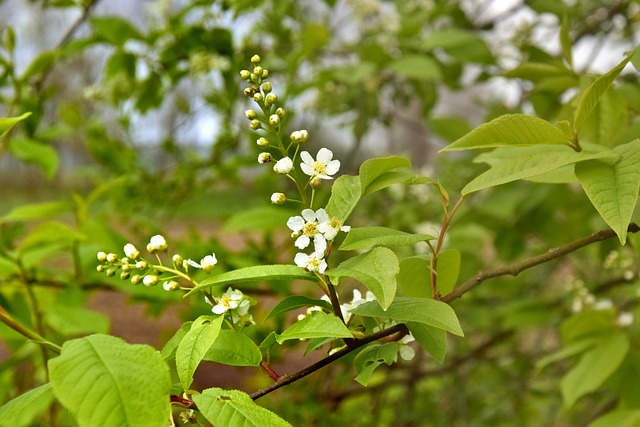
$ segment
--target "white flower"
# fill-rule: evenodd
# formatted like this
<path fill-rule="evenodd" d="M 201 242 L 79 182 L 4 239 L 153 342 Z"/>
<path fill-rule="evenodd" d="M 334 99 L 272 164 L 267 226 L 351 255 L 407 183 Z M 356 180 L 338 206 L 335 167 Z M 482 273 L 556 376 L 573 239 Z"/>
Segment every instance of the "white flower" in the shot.
<path fill-rule="evenodd" d="M 363 299 L 360 291 L 354 288 L 353 293 L 353 298 L 350 303 L 346 303 L 341 305 L 341 309 L 343 316 L 344 320 L 348 323 L 352 315 L 351 310 L 366 302 L 377 300 L 374 295 L 371 291 L 367 291 L 365 299 Z"/>
<path fill-rule="evenodd" d="M 292 160 L 288 157 L 284 157 L 276 162 L 273 168 L 276 173 L 281 174 L 288 174 L 293 168 L 293 164 Z"/>
<path fill-rule="evenodd" d="M 318 230 L 324 235 L 325 239 L 329 241 L 335 238 L 339 230 L 340 231 L 347 232 L 350 230 L 350 226 L 343 226 L 341 221 L 335 216 L 328 219 L 318 224 Z"/>
<path fill-rule="evenodd" d="M 154 253 L 160 251 L 166 250 L 168 246 L 165 239 L 162 235 L 155 235 L 153 236 L 152 236 L 149 243 L 146 248 L 150 253 Z"/>
<path fill-rule="evenodd" d="M 310 154 L 306 151 L 301 152 L 301 160 L 302 158 L 301 168 L 304 173 L 312 177 L 317 177 L 323 179 L 332 179 L 331 175 L 337 173 L 340 167 L 340 160 L 332 160 L 333 156 L 332 151 L 326 148 L 322 148 L 318 151 L 316 160 L 314 160 Z"/>
<path fill-rule="evenodd" d="M 308 247 L 313 237 L 315 252 L 322 253 L 326 250 L 326 238 L 318 231 L 318 223 L 328 221 L 328 215 L 324 209 L 319 209 L 315 212 L 311 209 L 304 209 L 301 214 L 303 216 L 298 216 L 290 217 L 286 224 L 293 232 L 291 237 L 297 237 L 294 245 L 300 249 Z"/>
<path fill-rule="evenodd" d="M 214 253 L 206 256 L 202 259 L 200 263 L 196 263 L 196 262 L 190 259 L 187 260 L 188 265 L 199 269 L 203 269 L 206 273 L 210 272 L 217 263 L 217 259 Z"/>
<path fill-rule="evenodd" d="M 229 310 L 235 309 L 239 307 L 240 303 L 244 296 L 242 292 L 238 290 L 233 290 L 230 286 L 227 291 L 221 296 L 217 298 L 214 298 L 217 304 L 212 308 L 212 312 L 216 314 L 222 314 Z"/>
<path fill-rule="evenodd" d="M 324 273 L 327 267 L 327 264 L 323 257 L 323 253 L 314 252 L 310 255 L 303 253 L 299 253 L 295 255 L 294 261 L 296 265 L 307 270 L 307 271 L 314 272 Z"/>
<path fill-rule="evenodd" d="M 408 345 L 411 341 L 412 342 L 416 339 L 410 334 L 406 334 L 399 342 L 400 346 L 398 352 L 401 358 L 408 361 L 412 360 L 415 356 L 415 351 L 412 347 Z"/>
<path fill-rule="evenodd" d="M 124 250 L 125 256 L 133 260 L 137 259 L 140 254 L 140 253 L 134 245 L 130 243 L 128 243 L 124 246 Z"/>
<path fill-rule="evenodd" d="M 616 322 L 619 326 L 624 327 L 630 326 L 633 322 L 634 321 L 634 317 L 633 313 L 627 312 L 621 312 L 618 316 L 616 320 Z"/>
<path fill-rule="evenodd" d="M 613 307 L 613 302 L 609 299 L 601 299 L 603 300 L 599 300 L 594 304 L 593 308 L 596 310 L 607 310 Z"/>
<path fill-rule="evenodd" d="M 145 275 L 143 279 L 143 283 L 144 285 L 149 287 L 154 286 L 158 283 L 158 277 L 154 275 Z"/>

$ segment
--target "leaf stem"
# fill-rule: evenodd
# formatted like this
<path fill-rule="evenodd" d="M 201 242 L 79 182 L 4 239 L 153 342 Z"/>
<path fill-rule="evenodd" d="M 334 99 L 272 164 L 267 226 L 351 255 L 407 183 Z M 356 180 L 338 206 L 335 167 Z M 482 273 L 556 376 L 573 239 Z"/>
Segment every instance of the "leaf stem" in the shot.
<path fill-rule="evenodd" d="M 456 212 L 461 205 L 465 196 L 461 196 L 452 209 L 449 212 L 445 203 L 445 217 L 434 249 L 430 244 L 429 246 L 432 252 L 431 265 L 431 273 L 432 295 L 435 300 L 440 300 L 441 296 L 437 288 L 437 269 L 438 257 L 441 251 L 446 234 L 453 218 Z"/>
<path fill-rule="evenodd" d="M 50 350 L 57 354 L 59 354 L 61 350 L 61 347 L 49 341 L 44 338 L 39 334 L 25 327 L 12 318 L 1 306 L 0 309 L 0 321 L 15 331 L 19 333 L 27 338 L 36 344 L 40 345 L 42 347 Z"/>

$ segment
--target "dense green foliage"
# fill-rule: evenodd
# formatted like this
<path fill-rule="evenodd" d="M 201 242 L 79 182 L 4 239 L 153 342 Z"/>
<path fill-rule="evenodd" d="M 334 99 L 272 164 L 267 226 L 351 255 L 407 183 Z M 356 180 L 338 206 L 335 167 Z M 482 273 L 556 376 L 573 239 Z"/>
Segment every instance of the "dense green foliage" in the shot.
<path fill-rule="evenodd" d="M 640 8 L 637 1 L 481 1 L 284 0 L 172 1 L 128 2 L 124 13 L 99 0 L 0 2 L 0 12 L 10 4 L 45 20 L 59 13 L 69 19 L 58 43 L 34 53 L 28 30 L 0 15 L 0 155 L 6 166 L 0 204 L 0 426 L 57 425 L 376 426 L 525 425 L 584 426 L 636 425 L 640 416 L 640 342 L 638 336 L 640 258 L 636 207 L 640 185 L 640 61 L 635 48 Z M 182 321 L 144 343 L 123 341 L 110 327 L 118 321 L 117 293 L 145 306 L 145 318 L 176 312 Z M 33 187 L 9 178 L 18 164 L 40 183 Z M 114 306 L 96 306 L 96 296 L 105 295 Z M 223 372 L 235 374 L 231 387 L 222 383 Z"/>

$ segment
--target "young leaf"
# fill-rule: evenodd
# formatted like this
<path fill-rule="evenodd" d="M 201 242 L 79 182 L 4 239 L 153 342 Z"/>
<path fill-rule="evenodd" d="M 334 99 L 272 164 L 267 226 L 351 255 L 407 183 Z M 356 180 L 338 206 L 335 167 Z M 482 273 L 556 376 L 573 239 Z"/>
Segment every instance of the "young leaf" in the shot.
<path fill-rule="evenodd" d="M 238 283 L 254 282 L 276 280 L 293 280 L 297 279 L 301 280 L 318 281 L 316 276 L 295 265 L 287 264 L 277 264 L 275 265 L 264 265 L 247 267 L 219 274 L 210 278 L 203 280 L 185 295 L 190 295 L 204 288 L 215 286 L 221 286 Z"/>
<path fill-rule="evenodd" d="M 136 28 L 132 25 L 130 21 L 114 16 L 107 17 L 91 17 L 91 23 L 95 33 L 98 37 L 116 46 L 121 46 L 130 39 L 142 39 L 143 37 Z"/>
<path fill-rule="evenodd" d="M 353 336 L 346 326 L 339 318 L 332 314 L 326 313 L 319 311 L 313 311 L 301 320 L 295 323 L 281 334 L 276 335 L 276 341 L 280 344 L 288 340 L 295 339 L 326 338 L 352 338 Z"/>
<path fill-rule="evenodd" d="M 40 203 L 36 203 L 18 206 L 5 215 L 0 218 L 0 223 L 12 221 L 26 221 L 53 217 L 70 211 L 70 205 L 66 202 L 44 202 Z"/>
<path fill-rule="evenodd" d="M 169 395 L 171 388 L 171 380 L 168 367 L 164 362 L 159 352 L 147 345 L 131 345 L 119 338 L 103 335 L 93 335 L 65 342 L 60 355 L 48 361 L 50 380 L 54 394 L 60 403 L 68 409 L 81 427 L 119 427 L 123 426 L 158 427 L 165 425 L 170 409 Z"/>
<path fill-rule="evenodd" d="M 560 43 L 562 50 L 563 56 L 569 66 L 571 68 L 573 63 L 572 50 L 573 45 L 570 32 L 571 28 L 570 19 L 565 15 L 562 19 L 560 31 Z"/>
<path fill-rule="evenodd" d="M 510 148 L 499 148 L 490 153 L 484 153 L 475 160 L 491 164 L 491 169 L 478 176 L 464 187 L 462 191 L 463 195 L 491 187 L 522 179 L 526 179 L 556 170 L 564 166 L 592 159 L 612 158 L 616 155 L 606 149 L 591 153 L 577 152 L 568 147 L 562 146 L 534 146 L 530 147 Z"/>
<path fill-rule="evenodd" d="M 400 271 L 397 277 L 397 281 L 402 291 L 402 295 L 406 297 L 431 298 L 431 277 L 430 260 L 422 256 L 417 256 L 404 259 L 400 263 Z"/>
<path fill-rule="evenodd" d="M 194 394 L 192 398 L 197 405 L 199 410 L 205 418 L 215 426 L 238 427 L 291 427 L 290 424 L 272 412 L 256 404 L 249 395 L 237 390 L 225 390 L 217 388 L 205 389 L 201 394 Z"/>
<path fill-rule="evenodd" d="M 367 187 L 378 177 L 387 172 L 400 168 L 410 168 L 411 164 L 409 160 L 405 158 L 397 156 L 391 156 L 389 157 L 369 159 L 363 162 L 359 170 L 359 176 L 363 195 L 366 191 Z"/>
<path fill-rule="evenodd" d="M 383 344 L 375 344 L 367 347 L 359 353 L 354 359 L 354 367 L 359 372 L 355 380 L 365 387 L 367 386 L 375 369 L 379 366 L 384 363 L 389 366 L 392 364 L 397 356 L 399 345 L 396 341 Z"/>
<path fill-rule="evenodd" d="M 406 325 L 415 339 L 437 362 L 442 364 L 446 355 L 447 343 L 447 335 L 445 330 L 439 328 L 416 322 L 407 322 Z"/>
<path fill-rule="evenodd" d="M 609 427 L 613 426 L 620 427 L 637 427 L 640 423 L 640 410 L 622 409 L 616 409 L 607 413 L 590 424 L 589 427 Z"/>
<path fill-rule="evenodd" d="M 59 160 L 57 151 L 49 145 L 27 138 L 12 138 L 8 144 L 8 150 L 13 156 L 26 162 L 35 164 L 48 179 L 52 179 L 56 174 L 59 164 Z"/>
<path fill-rule="evenodd" d="M 184 337 L 191 328 L 193 322 L 189 321 L 184 323 L 169 340 L 164 346 L 161 351 L 161 354 L 165 361 L 169 360 L 175 357 L 175 354 L 178 346 Z"/>
<path fill-rule="evenodd" d="M 430 80 L 442 80 L 442 72 L 437 61 L 426 55 L 405 55 L 391 62 L 387 67 L 390 70 L 398 74 L 407 78 L 423 81 Z"/>
<path fill-rule="evenodd" d="M 635 50 L 615 67 L 607 73 L 596 79 L 585 91 L 579 99 L 575 114 L 574 123 L 574 131 L 578 132 L 590 114 L 594 109 L 604 94 L 609 88 L 631 59 L 635 53 Z"/>
<path fill-rule="evenodd" d="M 0 118 L 0 138 L 5 137 L 12 128 L 18 123 L 22 121 L 31 116 L 32 112 L 27 112 L 17 117 L 7 118 Z"/>
<path fill-rule="evenodd" d="M 570 407 L 581 397 L 595 390 L 603 384 L 620 365 L 624 359 L 630 347 L 629 339 L 625 333 L 616 331 L 603 337 L 600 343 L 584 353 L 577 364 L 562 378 L 560 385 L 563 398 L 566 407 Z"/>
<path fill-rule="evenodd" d="M 29 391 L 13 399 L 0 407 L 0 426 L 23 427 L 31 425 L 34 418 L 47 409 L 53 399 L 53 393 L 51 389 L 51 385 L 47 383 Z"/>
<path fill-rule="evenodd" d="M 369 183 L 363 193 L 363 196 L 383 189 L 395 184 L 413 185 L 430 184 L 436 184 L 436 181 L 432 179 L 413 172 L 397 171 L 389 171 L 378 176 Z"/>
<path fill-rule="evenodd" d="M 443 295 L 450 293 L 453 289 L 458 278 L 461 262 L 461 256 L 459 250 L 454 249 L 441 252 L 438 256 L 437 269 L 437 287 L 439 292 Z"/>
<path fill-rule="evenodd" d="M 348 217 L 359 201 L 362 193 L 362 189 L 359 178 L 356 176 L 344 175 L 335 180 L 331 190 L 331 195 L 326 207 L 326 211 L 330 217 L 334 216 L 344 222 Z"/>
<path fill-rule="evenodd" d="M 312 298 L 305 296 L 293 295 L 283 299 L 270 311 L 265 320 L 290 311 L 305 307 L 320 306 L 332 311 L 332 307 L 330 303 L 321 299 Z"/>
<path fill-rule="evenodd" d="M 326 273 L 334 283 L 338 283 L 342 277 L 351 277 L 359 281 L 363 284 L 372 292 L 383 307 L 386 308 L 390 305 L 395 295 L 397 286 L 396 277 L 399 271 L 399 262 L 394 252 L 387 248 L 377 247 L 369 252 L 349 259 L 343 262 L 333 269 L 329 269 Z"/>
<path fill-rule="evenodd" d="M 273 206 L 251 208 L 242 210 L 232 216 L 224 223 L 224 231 L 251 231 L 255 230 L 264 231 L 271 231 L 285 224 L 287 219 L 294 213 L 279 206 L 277 208 Z"/>
<path fill-rule="evenodd" d="M 447 304 L 436 300 L 424 298 L 398 297 L 393 302 L 385 311 L 376 300 L 362 304 L 351 310 L 351 313 L 362 316 L 371 317 L 379 317 L 392 319 L 398 322 L 415 322 L 435 327 L 452 333 L 459 336 L 464 335 L 456 315 L 452 308 Z"/>
<path fill-rule="evenodd" d="M 570 142 L 561 130 L 550 123 L 537 117 L 523 114 L 507 114 L 481 125 L 463 137 L 439 151 L 448 151 L 487 148 L 506 146 L 521 146 L 563 144 L 567 146 Z"/>
<path fill-rule="evenodd" d="M 237 331 L 224 329 L 219 331 L 218 337 L 209 348 L 203 358 L 205 360 L 232 366 L 259 366 L 262 360 L 262 354 L 258 346 L 247 336 Z"/>
<path fill-rule="evenodd" d="M 217 339 L 225 316 L 200 316 L 192 325 L 191 329 L 187 332 L 177 348 L 176 353 L 176 362 L 177 372 L 184 391 L 188 390 L 193 380 L 193 374 L 209 349 Z"/>
<path fill-rule="evenodd" d="M 369 227 L 351 228 L 344 241 L 340 246 L 338 250 L 358 250 L 369 249 L 378 246 L 394 247 L 411 245 L 423 241 L 436 239 L 435 237 L 427 234 L 416 234 L 408 233 L 385 227 L 373 226 Z"/>
<path fill-rule="evenodd" d="M 575 165 L 575 173 L 588 197 L 603 219 L 617 234 L 621 244 L 625 245 L 627 234 L 627 228 L 631 220 L 638 196 L 640 185 L 640 138 L 627 144 L 618 146 L 611 150 L 619 156 L 619 160 L 614 163 L 592 160 L 579 163 Z"/>

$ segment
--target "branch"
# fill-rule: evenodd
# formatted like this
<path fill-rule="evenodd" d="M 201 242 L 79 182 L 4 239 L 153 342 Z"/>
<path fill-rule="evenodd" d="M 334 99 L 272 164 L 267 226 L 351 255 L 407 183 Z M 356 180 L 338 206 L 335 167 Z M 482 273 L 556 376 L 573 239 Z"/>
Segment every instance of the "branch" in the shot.
<path fill-rule="evenodd" d="M 463 295 L 479 285 L 484 281 L 492 278 L 509 275 L 516 276 L 523 271 L 538 265 L 554 260 L 591 244 L 612 238 L 616 236 L 615 232 L 610 229 L 605 229 L 578 240 L 549 250 L 545 253 L 507 266 L 479 272 L 472 278 L 468 280 L 456 288 L 450 293 L 443 297 L 442 301 L 449 303 L 459 298 Z M 628 227 L 628 233 L 634 233 L 640 231 L 640 227 L 632 222 Z"/>
<path fill-rule="evenodd" d="M 47 340 L 37 333 L 25 327 L 16 321 L 0 306 L 0 321 L 9 327 L 27 338 L 36 344 L 37 344 L 58 354 L 60 353 L 61 347 Z"/>

